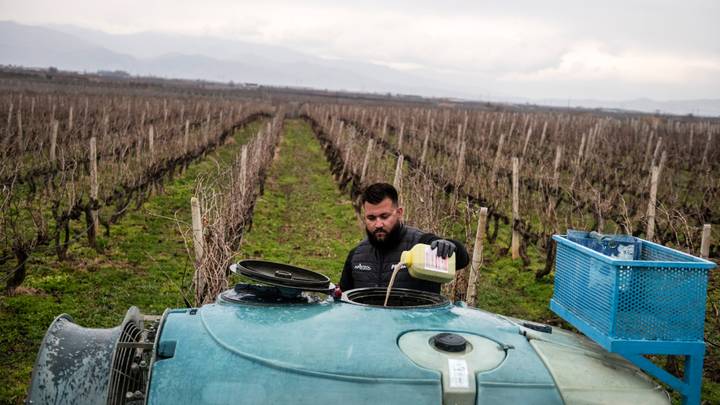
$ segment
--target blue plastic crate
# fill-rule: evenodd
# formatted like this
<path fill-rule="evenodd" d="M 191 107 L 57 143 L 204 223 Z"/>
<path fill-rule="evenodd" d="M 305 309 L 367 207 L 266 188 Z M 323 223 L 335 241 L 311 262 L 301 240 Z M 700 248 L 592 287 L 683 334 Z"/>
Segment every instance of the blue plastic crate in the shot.
<path fill-rule="evenodd" d="M 708 272 L 715 267 L 714 263 L 641 239 L 637 239 L 640 248 L 638 260 L 618 260 L 570 240 L 564 235 L 554 235 L 557 245 L 554 294 L 550 305 L 554 311 L 609 350 L 613 352 L 613 343 L 619 340 L 684 342 L 703 341 Z"/>

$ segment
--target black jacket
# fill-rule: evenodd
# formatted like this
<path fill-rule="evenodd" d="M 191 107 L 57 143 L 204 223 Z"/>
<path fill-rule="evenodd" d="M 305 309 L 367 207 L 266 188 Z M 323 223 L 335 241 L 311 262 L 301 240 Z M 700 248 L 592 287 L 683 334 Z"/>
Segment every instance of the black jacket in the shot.
<path fill-rule="evenodd" d="M 344 266 L 340 281 L 340 288 L 345 291 L 357 288 L 372 287 L 386 287 L 389 283 L 392 272 L 392 266 L 399 262 L 402 252 L 410 249 L 415 245 L 419 243 L 429 244 L 433 241 L 442 238 L 430 233 L 424 233 L 416 228 L 400 224 L 401 228 L 399 242 L 395 246 L 384 249 L 377 248 L 371 244 L 367 238 L 349 253 Z M 407 269 L 402 269 L 397 273 L 393 288 L 406 288 L 438 293 L 440 289 L 440 283 L 412 278 Z M 461 269 L 467 266 L 469 262 L 468 254 L 463 244 L 454 240 L 450 240 L 456 247 L 455 253 L 456 257 L 456 268 Z"/>

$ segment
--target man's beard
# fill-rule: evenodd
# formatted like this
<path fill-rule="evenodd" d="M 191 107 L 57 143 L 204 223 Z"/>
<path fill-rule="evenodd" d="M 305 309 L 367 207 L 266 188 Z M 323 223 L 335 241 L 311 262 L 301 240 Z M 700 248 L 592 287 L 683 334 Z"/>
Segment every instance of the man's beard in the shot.
<path fill-rule="evenodd" d="M 384 230 L 386 234 L 385 238 L 382 240 L 377 239 L 374 233 L 372 233 L 366 229 L 366 233 L 369 241 L 374 247 L 381 249 L 389 249 L 397 245 L 400 241 L 400 236 L 402 228 L 402 224 L 398 222 L 390 231 Z"/>

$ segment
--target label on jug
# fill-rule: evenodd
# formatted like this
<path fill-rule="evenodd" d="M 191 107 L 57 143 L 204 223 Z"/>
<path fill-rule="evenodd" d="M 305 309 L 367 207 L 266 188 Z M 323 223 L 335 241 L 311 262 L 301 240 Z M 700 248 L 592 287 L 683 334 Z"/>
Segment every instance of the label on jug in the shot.
<path fill-rule="evenodd" d="M 437 251 L 432 249 L 428 246 L 425 251 L 425 269 L 438 272 L 449 273 L 449 258 L 443 258 L 437 256 Z"/>

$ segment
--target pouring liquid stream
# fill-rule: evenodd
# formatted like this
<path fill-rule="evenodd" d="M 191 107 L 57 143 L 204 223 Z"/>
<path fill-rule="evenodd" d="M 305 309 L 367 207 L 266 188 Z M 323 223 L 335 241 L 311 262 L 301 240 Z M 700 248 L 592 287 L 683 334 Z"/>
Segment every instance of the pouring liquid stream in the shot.
<path fill-rule="evenodd" d="M 387 307 L 387 306 L 394 281 L 397 273 L 404 265 L 402 262 L 399 263 L 393 266 L 393 271 L 387 288 L 385 300 L 384 302 L 384 306 Z"/>

